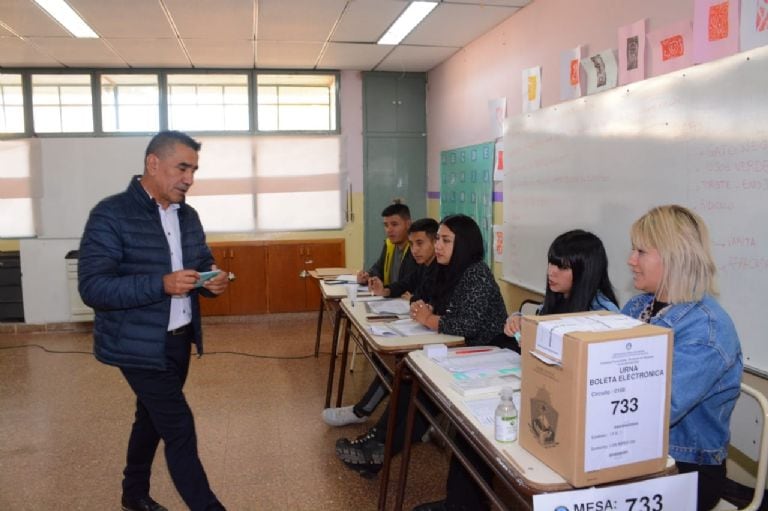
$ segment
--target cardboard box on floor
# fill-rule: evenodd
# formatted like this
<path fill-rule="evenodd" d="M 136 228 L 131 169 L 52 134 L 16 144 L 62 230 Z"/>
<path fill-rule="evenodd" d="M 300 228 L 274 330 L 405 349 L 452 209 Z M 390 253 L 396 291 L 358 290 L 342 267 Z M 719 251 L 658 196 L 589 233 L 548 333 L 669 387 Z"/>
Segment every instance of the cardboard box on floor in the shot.
<path fill-rule="evenodd" d="M 524 317 L 522 329 L 522 375 L 519 444 L 540 459 L 576 487 L 590 486 L 659 472 L 665 468 L 667 458 L 673 335 L 671 330 L 639 322 L 626 316 L 604 312 Z M 604 331 L 577 331 L 595 328 Z"/>

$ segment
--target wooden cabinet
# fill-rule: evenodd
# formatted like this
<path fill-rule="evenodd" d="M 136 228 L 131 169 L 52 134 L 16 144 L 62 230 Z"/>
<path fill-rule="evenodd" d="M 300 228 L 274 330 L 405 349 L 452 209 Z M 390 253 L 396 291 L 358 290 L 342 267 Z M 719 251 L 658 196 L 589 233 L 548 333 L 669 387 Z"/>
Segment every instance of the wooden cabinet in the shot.
<path fill-rule="evenodd" d="M 345 248 L 343 239 L 326 240 L 298 241 L 217 242 L 209 244 L 217 265 L 224 270 L 234 273 L 236 278 L 230 284 L 226 292 L 214 299 L 200 297 L 201 311 L 204 316 L 219 315 L 244 315 L 270 312 L 291 312 L 317 310 L 320 302 L 319 285 L 308 275 L 308 271 L 320 267 L 343 267 L 345 262 Z"/>
<path fill-rule="evenodd" d="M 320 302 L 319 286 L 309 275 L 309 271 L 321 267 L 343 267 L 345 263 L 344 240 L 319 240 L 311 242 L 303 241 L 274 243 L 268 246 L 268 300 L 270 312 L 288 312 L 318 310 Z"/>
<path fill-rule="evenodd" d="M 205 297 L 200 297 L 201 311 L 204 316 L 217 315 L 242 315 L 263 313 L 268 312 L 267 301 L 267 275 L 266 254 L 267 248 L 262 241 L 252 243 L 211 243 L 210 247 L 218 267 L 234 274 L 236 278 L 229 285 L 227 290 L 221 295 L 213 299 Z"/>

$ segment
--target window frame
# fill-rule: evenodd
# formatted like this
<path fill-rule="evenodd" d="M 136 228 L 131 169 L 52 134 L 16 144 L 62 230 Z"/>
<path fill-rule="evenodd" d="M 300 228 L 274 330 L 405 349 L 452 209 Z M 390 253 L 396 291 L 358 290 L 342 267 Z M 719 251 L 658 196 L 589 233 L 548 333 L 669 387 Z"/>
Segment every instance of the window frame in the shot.
<path fill-rule="evenodd" d="M 337 70 L 252 69 L 232 68 L 207 68 L 203 69 L 151 68 L 19 68 L 10 67 L 1 69 L 4 74 L 20 74 L 22 78 L 22 89 L 24 105 L 24 132 L 0 133 L 0 139 L 10 139 L 36 137 L 64 138 L 69 137 L 131 137 L 153 135 L 155 131 L 107 132 L 103 130 L 101 92 L 101 76 L 111 74 L 149 74 L 156 75 L 159 89 L 159 131 L 168 129 L 168 75 L 189 74 L 243 74 L 247 76 L 249 130 L 183 130 L 191 135 L 196 136 L 289 135 L 338 135 L 342 133 L 340 88 L 341 72 Z M 325 130 L 260 130 L 258 126 L 258 75 L 334 75 L 334 84 L 332 92 L 335 96 L 335 105 L 330 108 L 335 118 L 335 129 Z M 50 132 L 38 133 L 34 128 L 32 94 L 32 76 L 41 74 L 54 75 L 90 75 L 93 132 Z"/>
<path fill-rule="evenodd" d="M 0 132 L 0 136 L 11 138 L 18 136 L 26 131 L 27 127 L 27 120 L 25 115 L 27 96 L 25 93 L 24 75 L 19 72 L 8 72 L 4 69 L 0 69 L 0 74 L 11 75 L 15 75 L 19 76 L 20 81 L 19 85 L 22 91 L 22 122 L 24 126 L 22 131 L 16 131 Z M 5 85 L 0 83 L 0 95 L 4 95 L 3 90 L 4 86 L 13 86 L 9 84 Z M 9 105 L 5 104 L 5 100 L 3 98 L 2 108 L 5 110 Z M 5 115 L 4 111 L 3 115 Z"/>

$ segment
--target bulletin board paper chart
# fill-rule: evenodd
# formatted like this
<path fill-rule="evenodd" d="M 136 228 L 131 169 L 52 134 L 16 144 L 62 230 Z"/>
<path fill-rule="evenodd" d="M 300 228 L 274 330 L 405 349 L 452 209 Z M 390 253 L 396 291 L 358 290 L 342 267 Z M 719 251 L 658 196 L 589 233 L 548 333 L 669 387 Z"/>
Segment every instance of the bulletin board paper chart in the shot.
<path fill-rule="evenodd" d="M 717 267 L 721 303 L 731 315 L 739 333 L 747 367 L 768 374 L 768 317 L 765 313 L 765 297 L 768 286 L 768 88 L 768 47 L 761 48 L 508 119 L 505 132 L 506 174 L 504 184 L 504 280 L 540 292 L 544 291 L 548 246 L 557 235 L 572 228 L 588 229 L 602 238 L 608 252 L 610 276 L 622 304 L 636 293 L 626 262 L 630 249 L 629 231 L 632 223 L 653 206 L 676 203 L 692 208 L 703 217 L 709 228 Z"/>
<path fill-rule="evenodd" d="M 493 239 L 492 204 L 494 153 L 495 143 L 491 142 L 441 152 L 441 175 L 440 208 L 441 218 L 454 214 L 465 214 L 476 220 L 480 228 L 485 244 L 485 260 L 490 266 Z"/>

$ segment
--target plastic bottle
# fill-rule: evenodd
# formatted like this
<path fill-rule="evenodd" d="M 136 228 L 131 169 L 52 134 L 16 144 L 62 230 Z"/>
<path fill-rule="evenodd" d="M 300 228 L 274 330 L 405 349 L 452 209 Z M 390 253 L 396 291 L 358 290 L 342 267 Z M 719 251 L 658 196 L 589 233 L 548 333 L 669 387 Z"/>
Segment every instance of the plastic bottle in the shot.
<path fill-rule="evenodd" d="M 518 429 L 518 411 L 513 401 L 514 388 L 510 387 L 503 387 L 500 392 L 501 400 L 495 411 L 495 439 L 500 442 L 512 442 L 517 439 Z"/>

